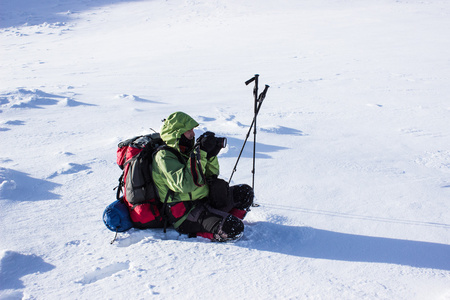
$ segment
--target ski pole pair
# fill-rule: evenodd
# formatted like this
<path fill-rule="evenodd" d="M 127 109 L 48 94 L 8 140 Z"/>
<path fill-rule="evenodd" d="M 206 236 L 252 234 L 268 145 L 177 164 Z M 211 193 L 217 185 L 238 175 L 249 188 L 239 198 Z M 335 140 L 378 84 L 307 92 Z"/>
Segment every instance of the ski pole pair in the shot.
<path fill-rule="evenodd" d="M 269 85 L 265 85 L 264 91 L 258 95 L 259 74 L 255 74 L 255 76 L 245 82 L 246 86 L 253 82 L 255 83 L 253 91 L 254 99 L 254 116 L 251 124 L 236 162 L 229 180 L 229 184 L 230 183 L 234 173 L 236 170 L 239 161 L 247 141 L 250 135 L 252 128 L 253 128 L 254 141 L 253 148 L 252 185 L 253 190 L 254 189 L 255 171 L 255 163 L 256 141 L 257 128 L 256 126 L 258 113 L 265 98 Z"/>

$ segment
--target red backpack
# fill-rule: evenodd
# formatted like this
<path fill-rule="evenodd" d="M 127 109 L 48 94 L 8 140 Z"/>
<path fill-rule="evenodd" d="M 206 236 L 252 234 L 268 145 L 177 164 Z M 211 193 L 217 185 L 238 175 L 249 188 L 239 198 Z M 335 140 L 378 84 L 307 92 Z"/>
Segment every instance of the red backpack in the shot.
<path fill-rule="evenodd" d="M 119 180 L 117 195 L 117 199 L 123 199 L 127 205 L 129 210 L 131 219 L 134 227 L 142 229 L 149 228 L 162 228 L 165 226 L 162 211 L 162 204 L 159 200 L 158 194 L 152 178 L 152 167 L 153 155 L 158 151 L 162 149 L 171 151 L 181 160 L 181 155 L 176 150 L 165 145 L 157 132 L 149 135 L 139 136 L 124 141 L 118 144 L 117 155 L 117 163 L 123 172 Z M 119 197 L 122 192 L 124 197 Z"/>

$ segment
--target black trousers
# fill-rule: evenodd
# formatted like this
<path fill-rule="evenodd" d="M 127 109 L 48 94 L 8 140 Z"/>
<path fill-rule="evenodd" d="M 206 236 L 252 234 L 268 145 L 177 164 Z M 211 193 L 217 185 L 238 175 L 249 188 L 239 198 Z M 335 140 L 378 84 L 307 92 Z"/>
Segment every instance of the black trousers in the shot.
<path fill-rule="evenodd" d="M 233 195 L 230 198 L 231 203 L 225 206 L 225 210 L 216 208 L 210 205 L 207 200 L 199 202 L 190 213 L 187 218 L 177 229 L 181 233 L 191 233 L 204 232 L 217 233 L 218 230 L 222 229 L 222 226 L 227 218 L 229 223 L 243 223 L 238 218 L 230 215 L 228 212 L 234 208 L 241 210 L 247 210 L 252 205 L 254 196 L 252 188 L 245 184 L 230 186 L 230 193 Z"/>

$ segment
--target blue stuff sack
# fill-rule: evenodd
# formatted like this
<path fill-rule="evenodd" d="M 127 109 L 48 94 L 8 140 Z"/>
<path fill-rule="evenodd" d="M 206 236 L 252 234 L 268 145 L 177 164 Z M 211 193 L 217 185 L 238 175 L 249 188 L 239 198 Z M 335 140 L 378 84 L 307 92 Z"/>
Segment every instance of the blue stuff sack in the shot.
<path fill-rule="evenodd" d="M 103 221 L 107 228 L 114 232 L 124 232 L 132 228 L 133 224 L 130 217 L 128 209 L 125 203 L 119 199 L 108 205 L 105 210 L 103 214 Z"/>

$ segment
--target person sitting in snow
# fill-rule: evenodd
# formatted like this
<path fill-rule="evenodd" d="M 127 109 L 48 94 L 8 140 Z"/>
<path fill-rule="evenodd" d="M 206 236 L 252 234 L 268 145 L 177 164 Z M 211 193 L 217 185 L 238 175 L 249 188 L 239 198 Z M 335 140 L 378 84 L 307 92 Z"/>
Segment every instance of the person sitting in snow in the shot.
<path fill-rule="evenodd" d="M 174 112 L 164 121 L 160 134 L 163 141 L 181 154 L 177 156 L 173 152 L 163 149 L 157 152 L 154 158 L 153 169 L 153 178 L 158 191 L 160 200 L 163 204 L 163 211 L 171 224 L 179 233 L 188 234 L 192 237 L 201 236 L 216 241 L 227 241 L 236 239 L 243 235 L 244 225 L 242 221 L 253 201 L 254 196 L 252 188 L 246 184 L 231 186 L 225 181 L 218 178 L 219 172 L 219 165 L 217 155 L 224 146 L 223 142 L 225 139 L 216 137 L 213 132 L 205 132 L 195 141 L 194 128 L 199 125 L 192 117 L 182 112 Z"/>

